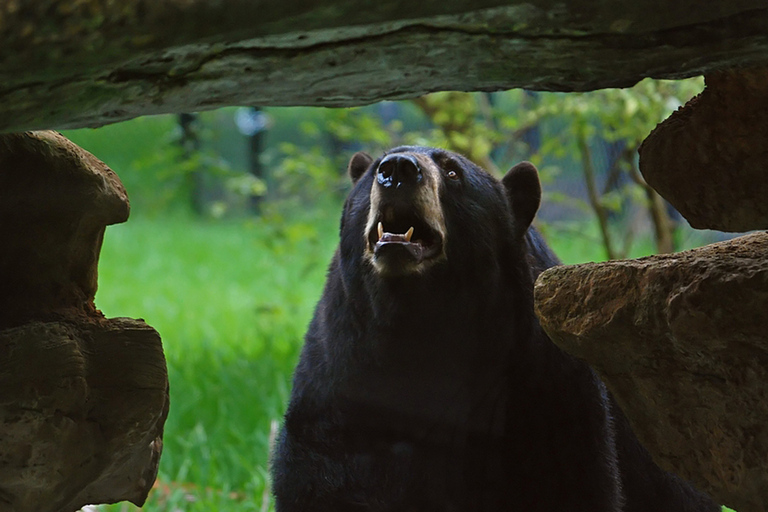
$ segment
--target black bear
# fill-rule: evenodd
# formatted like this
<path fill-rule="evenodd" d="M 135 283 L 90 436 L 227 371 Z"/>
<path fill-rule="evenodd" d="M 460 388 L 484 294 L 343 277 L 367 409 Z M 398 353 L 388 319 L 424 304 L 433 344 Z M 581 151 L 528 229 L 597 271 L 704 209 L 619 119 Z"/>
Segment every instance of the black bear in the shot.
<path fill-rule="evenodd" d="M 501 182 L 460 155 L 431 147 L 398 147 L 376 160 L 360 152 L 348 164 L 354 186 L 343 208 L 339 246 L 330 265 L 326 286 L 310 325 L 295 376 L 291 399 L 273 456 L 273 487 L 277 512 L 508 512 L 716 512 L 720 507 L 676 477 L 660 470 L 634 437 L 606 389 L 589 367 L 559 350 L 543 332 L 533 312 L 533 283 L 539 272 L 559 262 L 531 225 L 542 195 L 536 167 L 526 162 L 513 167 Z"/>

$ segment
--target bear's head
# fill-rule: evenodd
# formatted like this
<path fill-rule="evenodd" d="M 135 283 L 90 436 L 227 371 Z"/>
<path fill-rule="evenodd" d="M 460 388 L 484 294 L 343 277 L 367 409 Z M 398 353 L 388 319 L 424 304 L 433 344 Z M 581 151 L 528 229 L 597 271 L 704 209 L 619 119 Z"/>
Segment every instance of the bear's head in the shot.
<path fill-rule="evenodd" d="M 539 206 L 541 191 L 537 171 L 532 164 L 525 162 L 512 168 L 501 181 L 460 155 L 444 150 L 425 147 L 403 146 L 391 150 L 375 160 L 365 153 L 356 153 L 350 161 L 348 171 L 354 187 L 347 200 L 341 228 L 341 261 L 358 265 L 362 262 L 375 274 L 383 278 L 414 277 L 453 269 L 474 272 L 473 267 L 484 266 L 498 267 L 514 246 L 519 246 Z"/>

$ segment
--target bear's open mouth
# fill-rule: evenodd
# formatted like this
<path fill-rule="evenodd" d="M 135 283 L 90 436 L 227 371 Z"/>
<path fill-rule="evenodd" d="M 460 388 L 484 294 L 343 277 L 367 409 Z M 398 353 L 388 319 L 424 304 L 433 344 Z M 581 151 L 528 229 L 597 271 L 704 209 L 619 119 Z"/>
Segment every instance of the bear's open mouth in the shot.
<path fill-rule="evenodd" d="M 442 255 L 443 236 L 427 223 L 412 213 L 401 213 L 397 214 L 393 208 L 384 208 L 368 234 L 369 248 L 377 258 L 391 251 L 405 254 L 417 263 Z"/>

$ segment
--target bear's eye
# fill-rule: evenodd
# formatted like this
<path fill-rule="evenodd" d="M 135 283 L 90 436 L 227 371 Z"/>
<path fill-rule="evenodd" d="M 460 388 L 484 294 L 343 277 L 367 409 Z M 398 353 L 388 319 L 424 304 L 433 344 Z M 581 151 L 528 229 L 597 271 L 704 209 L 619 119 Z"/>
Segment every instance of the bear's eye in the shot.
<path fill-rule="evenodd" d="M 443 175 L 451 181 L 459 181 L 462 176 L 462 171 L 461 164 L 446 154 L 438 154 L 435 162 L 442 171 Z"/>

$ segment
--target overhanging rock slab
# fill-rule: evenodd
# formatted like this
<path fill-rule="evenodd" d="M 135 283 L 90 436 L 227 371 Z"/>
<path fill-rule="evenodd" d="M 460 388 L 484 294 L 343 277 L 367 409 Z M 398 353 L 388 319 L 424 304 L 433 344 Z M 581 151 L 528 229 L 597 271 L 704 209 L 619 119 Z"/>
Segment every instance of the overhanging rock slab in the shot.
<path fill-rule="evenodd" d="M 633 429 L 659 465 L 688 479 L 722 503 L 741 511 L 768 511 L 768 299 L 768 233 L 759 233 L 685 252 L 624 261 L 557 267 L 542 273 L 535 286 L 536 306 L 542 325 L 557 345 L 591 365 L 602 377 L 631 422 Z"/>
<path fill-rule="evenodd" d="M 768 62 L 768 5 L 762 0 L 711 2 L 642 0 L 606 2 L 534 0 L 526 2 L 500 0 L 424 2 L 307 1 L 127 0 L 119 2 L 62 0 L 8 1 L 0 7 L 0 131 L 95 126 L 148 114 L 205 110 L 228 105 L 293 105 L 352 106 L 388 99 L 408 98 L 439 90 L 498 90 L 522 87 L 533 89 L 571 91 L 631 85 L 645 77 L 683 78 L 727 67 Z"/>

